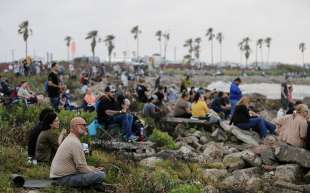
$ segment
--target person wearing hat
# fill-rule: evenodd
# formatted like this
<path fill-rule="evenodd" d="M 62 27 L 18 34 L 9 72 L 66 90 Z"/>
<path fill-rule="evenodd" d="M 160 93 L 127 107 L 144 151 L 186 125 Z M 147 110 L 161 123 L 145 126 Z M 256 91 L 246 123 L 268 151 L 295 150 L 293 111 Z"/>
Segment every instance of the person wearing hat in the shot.
<path fill-rule="evenodd" d="M 147 117 L 150 117 L 154 119 L 158 119 L 160 116 L 161 115 L 159 107 L 156 106 L 156 103 L 158 103 L 158 97 L 156 95 L 152 95 L 149 99 L 147 103 L 144 104 L 143 111 L 143 115 Z"/>
<path fill-rule="evenodd" d="M 96 189 L 102 190 L 103 188 L 102 183 L 105 177 L 105 174 L 102 170 L 105 168 L 96 168 L 87 164 L 85 156 L 80 139 L 82 136 L 87 135 L 86 121 L 80 117 L 76 117 L 71 120 L 70 125 L 70 132 L 68 136 L 64 140 L 59 147 L 53 160 L 51 165 L 50 172 L 50 177 L 57 182 L 55 183 L 62 186 L 77 187 L 88 187 L 92 186 Z"/>
<path fill-rule="evenodd" d="M 97 107 L 97 119 L 99 123 L 99 124 L 108 126 L 109 125 L 116 123 L 121 125 L 123 132 L 125 133 L 125 137 L 126 141 L 133 141 L 137 140 L 137 137 L 133 135 L 132 130 L 133 120 L 133 116 L 129 113 L 127 112 L 128 110 L 125 105 L 118 101 L 115 95 L 115 90 L 112 86 L 108 86 L 105 88 L 105 92 L 104 94 L 99 100 Z"/>
<path fill-rule="evenodd" d="M 280 140 L 294 146 L 300 147 L 304 147 L 306 143 L 307 133 L 307 126 L 308 128 L 307 118 L 309 114 L 309 110 L 307 105 L 303 104 L 298 104 L 300 105 L 297 105 L 293 114 L 287 115 L 273 121 L 276 124 L 277 128 L 276 132 L 278 133 L 279 137 Z"/>
<path fill-rule="evenodd" d="M 242 92 L 239 87 L 239 86 L 241 83 L 242 82 L 240 78 L 239 77 L 237 78 L 231 83 L 230 90 L 229 101 L 230 99 L 231 110 L 230 115 L 232 116 L 234 112 L 236 106 L 239 101 L 242 97 Z"/>

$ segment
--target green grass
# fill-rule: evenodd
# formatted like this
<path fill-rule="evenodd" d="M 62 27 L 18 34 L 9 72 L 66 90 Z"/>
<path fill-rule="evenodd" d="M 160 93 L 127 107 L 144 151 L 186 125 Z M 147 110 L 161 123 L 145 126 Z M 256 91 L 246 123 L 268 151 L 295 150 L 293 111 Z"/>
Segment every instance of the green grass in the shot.
<path fill-rule="evenodd" d="M 175 142 L 171 136 L 166 132 L 163 132 L 158 129 L 155 129 L 152 134 L 149 138 L 152 142 L 156 143 L 157 146 L 166 148 L 171 149 L 176 149 L 178 148 Z"/>

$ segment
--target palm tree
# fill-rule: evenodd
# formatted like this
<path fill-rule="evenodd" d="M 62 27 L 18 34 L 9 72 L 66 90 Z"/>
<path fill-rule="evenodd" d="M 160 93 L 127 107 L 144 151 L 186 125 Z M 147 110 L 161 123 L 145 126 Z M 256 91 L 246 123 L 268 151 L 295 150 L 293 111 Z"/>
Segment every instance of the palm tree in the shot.
<path fill-rule="evenodd" d="M 69 63 L 70 57 L 70 46 L 72 39 L 72 37 L 70 36 L 66 36 L 64 40 L 65 40 L 67 48 L 67 60 Z"/>
<path fill-rule="evenodd" d="M 97 43 L 97 39 L 98 31 L 96 30 L 92 30 L 94 31 L 91 31 L 87 34 L 85 39 L 91 39 L 91 49 L 93 57 L 93 62 L 95 62 L 95 48 Z"/>
<path fill-rule="evenodd" d="M 245 54 L 244 52 L 246 61 L 246 65 L 247 67 L 249 56 L 250 58 L 251 49 L 249 45 L 250 39 L 251 38 L 247 37 L 243 39 L 244 45 L 244 50 Z"/>
<path fill-rule="evenodd" d="M 159 49 L 160 53 L 159 51 L 161 57 L 162 55 L 162 37 L 163 35 L 161 30 L 159 30 L 155 33 L 155 37 L 156 35 L 158 42 L 159 40 Z"/>
<path fill-rule="evenodd" d="M 207 31 L 206 36 L 207 36 L 209 41 L 211 41 L 211 63 L 213 66 L 214 62 L 213 47 L 213 40 L 215 36 L 215 34 L 213 32 L 213 28 L 209 28 Z"/>
<path fill-rule="evenodd" d="M 123 52 L 123 60 L 126 61 L 127 53 L 127 51 L 123 51 L 122 54 Z"/>
<path fill-rule="evenodd" d="M 191 38 L 187 40 L 186 39 L 184 46 L 184 47 L 188 47 L 188 53 L 185 58 L 190 59 L 190 63 L 191 62 L 193 57 L 192 58 L 193 48 L 193 39 Z"/>
<path fill-rule="evenodd" d="M 193 50 L 194 48 L 195 57 L 199 63 L 200 64 L 199 67 L 201 70 L 201 62 L 199 61 L 200 57 L 200 44 L 202 40 L 200 37 L 198 37 L 194 40 L 195 44 L 194 46 Z"/>
<path fill-rule="evenodd" d="M 268 49 L 267 59 L 267 63 L 269 63 L 270 53 L 270 47 L 272 38 L 268 37 L 264 40 L 266 44 L 266 46 Z"/>
<path fill-rule="evenodd" d="M 109 64 L 111 64 L 111 57 L 113 50 L 115 47 L 113 41 L 115 38 L 115 37 L 112 33 L 111 35 L 107 35 L 104 41 L 107 47 L 108 51 L 109 60 Z"/>
<path fill-rule="evenodd" d="M 29 28 L 29 23 L 26 19 L 26 21 L 24 21 L 19 25 L 18 32 L 19 34 L 23 35 L 23 39 L 25 42 L 25 56 L 27 59 L 28 53 L 28 41 L 29 35 L 32 35 L 32 30 L 33 29 Z"/>
<path fill-rule="evenodd" d="M 261 38 L 257 40 L 256 45 L 256 67 L 258 65 L 257 54 L 258 50 L 257 52 L 258 48 L 260 48 L 261 62 L 262 65 L 263 63 L 263 48 L 262 44 L 263 46 L 263 41 L 265 41 Z"/>
<path fill-rule="evenodd" d="M 223 36 L 222 32 L 219 32 L 216 36 L 216 41 L 217 39 L 220 45 L 220 64 L 222 64 L 222 46 Z"/>
<path fill-rule="evenodd" d="M 240 57 L 241 55 L 240 60 L 240 64 L 241 66 L 243 59 L 242 61 L 243 57 L 244 45 L 244 41 L 242 41 L 238 43 L 238 46 L 240 50 Z"/>
<path fill-rule="evenodd" d="M 168 43 L 170 39 L 170 34 L 167 32 L 163 34 L 164 42 L 164 61 L 166 65 L 166 59 L 167 49 Z"/>
<path fill-rule="evenodd" d="M 299 50 L 301 51 L 302 55 L 302 64 L 305 69 L 304 56 L 304 52 L 306 49 L 306 44 L 303 42 L 302 41 L 299 45 Z"/>
<path fill-rule="evenodd" d="M 134 39 L 137 40 L 137 49 L 136 54 L 137 52 L 137 58 L 139 58 L 139 34 L 143 33 L 142 32 L 139 28 L 139 26 L 138 25 L 134 26 L 131 30 L 131 32 L 134 36 Z"/>

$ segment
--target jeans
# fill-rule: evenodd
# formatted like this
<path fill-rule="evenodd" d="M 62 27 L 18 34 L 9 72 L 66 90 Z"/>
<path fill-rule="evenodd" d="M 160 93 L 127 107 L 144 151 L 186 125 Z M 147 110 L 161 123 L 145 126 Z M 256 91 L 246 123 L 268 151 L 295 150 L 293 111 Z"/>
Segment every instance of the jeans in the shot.
<path fill-rule="evenodd" d="M 57 111 L 58 111 L 58 109 L 60 102 L 60 98 L 58 97 L 52 97 L 54 98 L 50 98 L 50 101 L 53 108 Z"/>
<path fill-rule="evenodd" d="M 112 116 L 108 124 L 118 123 L 122 125 L 121 126 L 126 135 L 127 140 L 132 134 L 133 117 L 131 114 L 120 114 L 118 115 Z"/>
<path fill-rule="evenodd" d="M 251 118 L 250 117 L 249 122 L 245 123 L 240 123 L 235 125 L 241 129 L 248 129 L 252 128 L 258 130 L 261 137 L 261 138 L 265 138 L 267 135 L 269 130 L 270 135 L 275 133 L 276 126 L 269 122 L 263 119 L 263 118 L 258 117 L 256 118 Z"/>
<path fill-rule="evenodd" d="M 230 103 L 231 107 L 230 116 L 232 116 L 235 110 L 235 108 L 237 104 L 239 101 L 240 100 L 230 99 Z"/>
<path fill-rule="evenodd" d="M 105 177 L 105 173 L 101 171 L 95 171 L 97 172 L 93 172 L 82 174 L 75 174 L 62 177 L 57 179 L 57 184 L 62 186 L 77 187 L 86 187 L 94 185 L 97 185 L 102 183 Z"/>

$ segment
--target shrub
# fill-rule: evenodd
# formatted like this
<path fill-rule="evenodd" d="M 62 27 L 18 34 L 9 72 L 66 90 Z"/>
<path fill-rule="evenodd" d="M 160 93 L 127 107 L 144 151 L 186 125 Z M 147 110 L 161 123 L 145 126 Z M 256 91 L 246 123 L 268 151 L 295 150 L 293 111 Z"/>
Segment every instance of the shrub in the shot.
<path fill-rule="evenodd" d="M 184 184 L 180 185 L 177 187 L 171 190 L 169 193 L 202 193 L 203 191 L 202 187 L 201 187 L 197 185 Z"/>
<path fill-rule="evenodd" d="M 175 142 L 171 136 L 166 132 L 163 132 L 158 129 L 155 129 L 152 134 L 149 138 L 150 140 L 160 147 L 162 147 L 170 149 L 177 149 L 177 146 Z"/>

